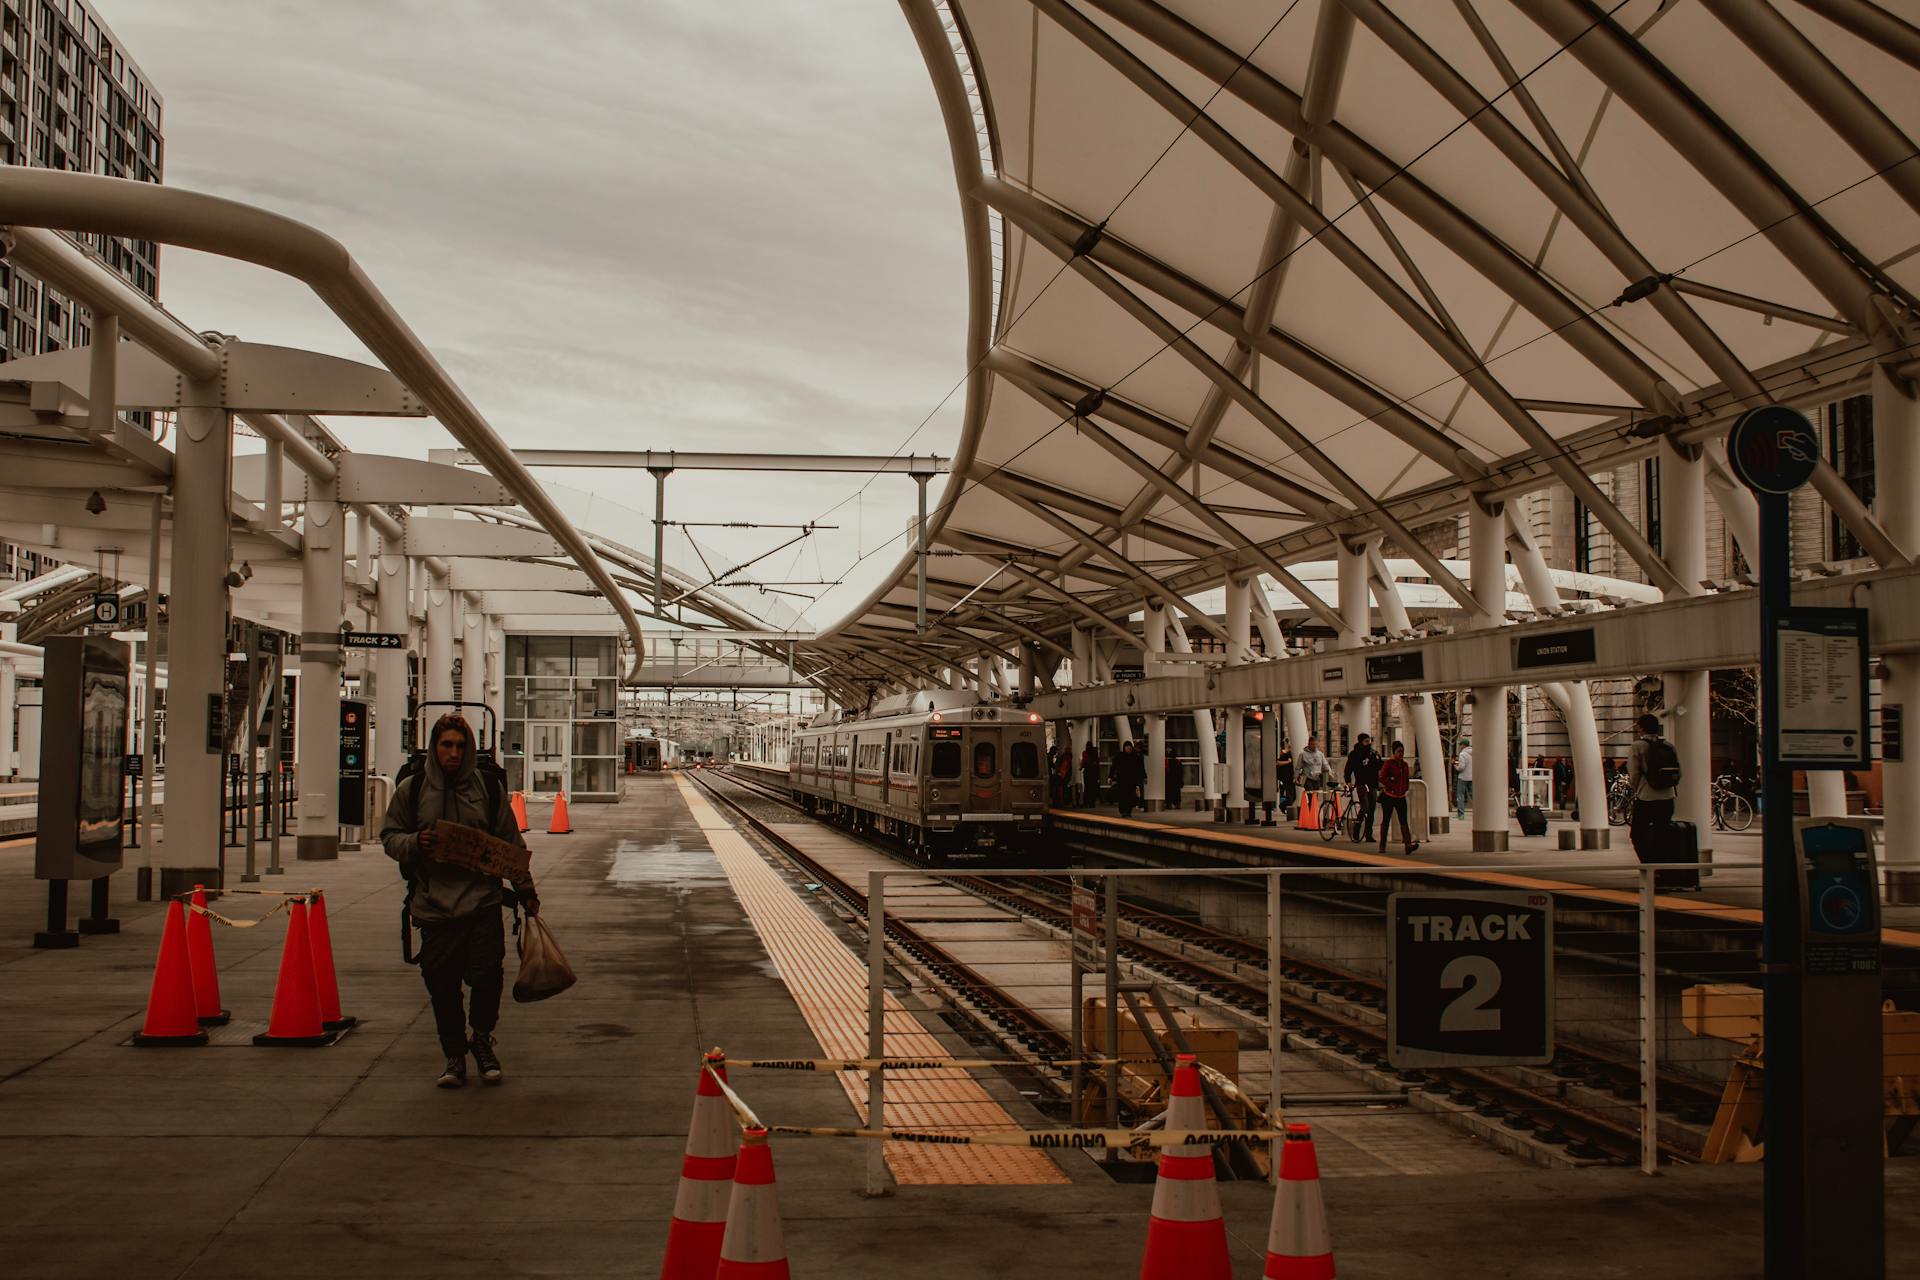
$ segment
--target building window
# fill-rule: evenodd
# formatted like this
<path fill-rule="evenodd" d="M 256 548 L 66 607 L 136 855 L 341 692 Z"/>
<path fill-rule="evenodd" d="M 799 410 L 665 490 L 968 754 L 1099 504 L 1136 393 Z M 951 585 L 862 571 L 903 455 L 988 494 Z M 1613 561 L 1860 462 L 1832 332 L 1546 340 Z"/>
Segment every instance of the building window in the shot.
<path fill-rule="evenodd" d="M 1860 394 L 1829 407 L 1828 453 L 1830 463 L 1860 500 L 1870 508 L 1876 498 L 1872 397 Z M 1829 515 L 1829 535 L 1830 559 L 1842 561 L 1862 558 L 1867 554 L 1856 537 L 1837 517 Z"/>
<path fill-rule="evenodd" d="M 1573 545 L 1571 566 L 1575 572 L 1591 573 L 1592 540 L 1591 531 L 1592 516 L 1583 502 L 1575 497 L 1573 508 Z"/>

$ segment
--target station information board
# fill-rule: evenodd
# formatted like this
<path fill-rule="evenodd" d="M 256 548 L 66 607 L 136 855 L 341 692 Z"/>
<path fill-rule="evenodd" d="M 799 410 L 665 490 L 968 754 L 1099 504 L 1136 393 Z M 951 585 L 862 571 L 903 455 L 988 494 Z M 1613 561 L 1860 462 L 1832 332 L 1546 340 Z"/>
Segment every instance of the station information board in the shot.
<path fill-rule="evenodd" d="M 1776 763 L 1786 768 L 1869 768 L 1867 614 L 1866 609 L 1792 607 L 1783 611 L 1773 626 L 1775 695 L 1779 719 L 1779 739 Z"/>
<path fill-rule="evenodd" d="M 1394 1068 L 1487 1064 L 1542 1064 L 1554 1054 L 1553 978 L 1553 908 L 1551 895 L 1521 892 L 1422 892 L 1390 894 L 1388 905 L 1388 1057 Z"/>

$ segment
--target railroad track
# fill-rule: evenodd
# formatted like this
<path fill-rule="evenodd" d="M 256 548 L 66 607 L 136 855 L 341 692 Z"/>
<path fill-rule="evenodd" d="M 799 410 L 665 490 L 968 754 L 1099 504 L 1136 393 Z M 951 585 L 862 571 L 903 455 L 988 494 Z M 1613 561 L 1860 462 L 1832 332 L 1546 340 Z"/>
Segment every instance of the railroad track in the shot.
<path fill-rule="evenodd" d="M 1283 951 L 1281 1024 L 1291 1050 L 1302 1052 L 1324 1067 L 1359 1077 L 1375 1089 L 1405 1091 L 1409 1105 L 1464 1121 L 1469 1129 L 1497 1141 L 1508 1134 L 1538 1159 L 1537 1146 L 1565 1152 L 1564 1164 L 1639 1163 L 1640 1126 L 1608 1114 L 1626 1103 L 1637 1107 L 1639 1068 L 1596 1050 L 1566 1044 L 1552 1067 L 1510 1074 L 1471 1067 L 1397 1072 L 1386 1063 L 1385 990 L 1377 980 Z M 1120 960 L 1161 982 L 1178 998 L 1229 1014 L 1245 1027 L 1264 1027 L 1269 1013 L 1266 946 L 1137 904 L 1122 902 Z M 1065 875 L 1021 883 L 936 872 L 947 882 L 1016 913 L 1063 937 L 1070 933 L 1069 880 Z M 865 894 L 804 855 L 698 772 L 694 777 L 864 918 Z M 1667 1118 L 1691 1126 L 1698 1106 L 1717 1104 L 1718 1093 L 1697 1082 L 1662 1075 L 1660 1083 Z M 940 962 L 940 948 L 890 919 L 887 930 L 912 954 Z M 757 779 L 728 772 L 727 782 L 799 813 L 789 796 Z M 945 956 L 946 967 L 964 978 L 970 994 L 998 996 L 977 974 Z M 1662 1138 L 1659 1151 L 1670 1161 L 1693 1161 L 1698 1149 Z M 1066 1057 L 1072 1050 L 1059 1033 L 1046 1026 L 1044 1056 Z M 862 841 L 891 858 L 903 855 L 879 841 Z"/>

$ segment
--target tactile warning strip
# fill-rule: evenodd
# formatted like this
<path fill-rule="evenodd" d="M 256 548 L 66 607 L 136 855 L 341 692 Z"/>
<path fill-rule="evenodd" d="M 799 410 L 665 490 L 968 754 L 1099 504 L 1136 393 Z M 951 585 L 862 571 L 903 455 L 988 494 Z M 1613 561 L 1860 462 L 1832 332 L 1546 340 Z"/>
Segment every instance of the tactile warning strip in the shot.
<path fill-rule="evenodd" d="M 676 779 L 682 796 L 827 1057 L 865 1057 L 867 1048 L 868 994 L 866 968 L 725 819 L 686 779 Z M 1020 1128 L 964 1069 L 899 1071 L 887 1072 L 885 1120 L 887 1127 L 925 1131 L 980 1132 Z M 1041 1185 L 1070 1183 L 1070 1179 L 1044 1152 L 1018 1148 L 888 1144 L 887 1161 L 899 1183 L 926 1185 Z M 889 995 L 884 1010 L 885 1056 L 936 1060 L 953 1056 Z M 838 1073 L 848 1096 L 865 1124 L 867 1084 L 865 1072 Z M 751 1076 L 742 1075 L 735 1084 L 751 1103 Z"/>

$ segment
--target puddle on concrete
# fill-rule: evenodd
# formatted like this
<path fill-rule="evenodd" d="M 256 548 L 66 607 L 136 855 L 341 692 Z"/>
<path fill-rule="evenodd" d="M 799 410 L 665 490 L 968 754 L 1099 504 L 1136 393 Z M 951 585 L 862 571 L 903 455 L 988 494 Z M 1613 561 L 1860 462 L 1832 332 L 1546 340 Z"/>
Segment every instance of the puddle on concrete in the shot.
<path fill-rule="evenodd" d="M 684 893 L 698 887 L 725 885 L 728 879 L 709 848 L 688 849 L 672 842 L 650 843 L 622 840 L 615 847 L 605 881 L 618 886 L 654 886 Z"/>

